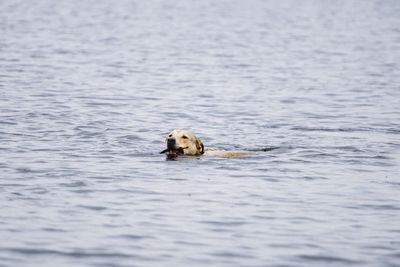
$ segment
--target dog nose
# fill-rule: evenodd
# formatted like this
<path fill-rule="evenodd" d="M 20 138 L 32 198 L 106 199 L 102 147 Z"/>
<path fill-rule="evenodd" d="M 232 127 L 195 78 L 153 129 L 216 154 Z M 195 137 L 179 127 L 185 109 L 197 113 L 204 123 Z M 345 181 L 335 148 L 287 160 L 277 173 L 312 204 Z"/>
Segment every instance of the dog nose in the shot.
<path fill-rule="evenodd" d="M 175 148 L 176 141 L 175 138 L 168 138 L 167 141 L 167 147 L 171 149 Z"/>

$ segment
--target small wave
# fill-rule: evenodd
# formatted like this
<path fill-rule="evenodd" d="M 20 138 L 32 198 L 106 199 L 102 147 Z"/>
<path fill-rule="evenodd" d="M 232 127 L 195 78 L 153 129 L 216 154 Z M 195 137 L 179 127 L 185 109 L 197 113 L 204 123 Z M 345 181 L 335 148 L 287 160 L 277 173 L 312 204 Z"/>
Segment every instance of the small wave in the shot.
<path fill-rule="evenodd" d="M 252 256 L 247 254 L 235 252 L 231 252 L 225 251 L 223 252 L 217 252 L 211 253 L 209 254 L 216 257 L 227 258 L 234 258 L 251 259 L 252 257 Z"/>
<path fill-rule="evenodd" d="M 58 185 L 65 187 L 84 187 L 88 185 L 85 182 L 81 181 L 72 181 L 74 182 L 65 183 L 61 183 Z"/>
<path fill-rule="evenodd" d="M 0 124 L 13 125 L 17 125 L 18 123 L 17 122 L 7 121 L 1 121 L 0 119 Z"/>
<path fill-rule="evenodd" d="M 101 252 L 69 251 L 64 251 L 48 249 L 21 248 L 8 248 L 2 250 L 8 251 L 14 253 L 20 253 L 18 254 L 37 256 L 44 255 L 48 255 L 67 256 L 75 258 L 90 258 L 94 257 L 105 258 L 115 257 L 120 258 L 134 258 L 136 257 L 129 254 L 119 253 Z"/>
<path fill-rule="evenodd" d="M 38 170 L 34 170 L 30 168 L 26 167 L 18 167 L 16 168 L 15 169 L 15 170 L 21 173 L 39 173 L 43 171 Z"/>
<path fill-rule="evenodd" d="M 228 227 L 241 226 L 246 224 L 246 222 L 244 221 L 236 221 L 232 220 L 230 221 L 224 220 L 226 221 L 201 221 L 201 223 L 209 224 L 210 225 L 217 226 L 222 227 L 220 226 Z"/>
<path fill-rule="evenodd" d="M 383 210 L 400 210 L 400 206 L 398 206 L 387 204 L 381 204 L 383 205 L 375 204 L 367 204 L 363 205 L 357 206 L 357 209 L 370 209 L 382 211 Z"/>
<path fill-rule="evenodd" d="M 279 149 L 280 147 L 271 146 L 269 147 L 258 148 L 250 149 L 245 149 L 245 151 L 256 152 L 267 152 Z"/>
<path fill-rule="evenodd" d="M 302 260 L 306 260 L 312 262 L 318 262 L 323 263 L 321 262 L 330 263 L 335 263 L 354 264 L 360 264 L 363 262 L 341 257 L 330 256 L 318 255 L 320 256 L 308 255 L 302 255 L 298 257 L 302 259 Z"/>
<path fill-rule="evenodd" d="M 291 130 L 302 131 L 312 131 L 331 132 L 350 132 L 363 131 L 367 131 L 367 129 L 363 128 L 336 128 L 318 127 L 310 127 L 298 126 L 294 126 L 296 127 L 292 127 Z"/>
<path fill-rule="evenodd" d="M 143 235 L 129 234 L 122 234 L 124 235 L 115 236 L 119 239 L 120 238 L 132 240 L 138 241 L 137 240 L 151 239 L 155 239 L 153 238 L 155 237 Z"/>
<path fill-rule="evenodd" d="M 78 205 L 77 207 L 91 210 L 96 211 L 102 211 L 107 210 L 107 208 L 102 206 L 96 206 L 82 205 Z"/>
<path fill-rule="evenodd" d="M 363 127 L 356 128 L 346 127 L 333 128 L 325 127 L 313 127 L 299 126 L 295 126 L 290 128 L 292 130 L 298 131 L 313 132 L 315 131 L 320 132 L 345 132 L 349 133 L 360 132 L 373 132 L 391 134 L 400 134 L 400 130 L 395 128 L 383 128 Z"/>

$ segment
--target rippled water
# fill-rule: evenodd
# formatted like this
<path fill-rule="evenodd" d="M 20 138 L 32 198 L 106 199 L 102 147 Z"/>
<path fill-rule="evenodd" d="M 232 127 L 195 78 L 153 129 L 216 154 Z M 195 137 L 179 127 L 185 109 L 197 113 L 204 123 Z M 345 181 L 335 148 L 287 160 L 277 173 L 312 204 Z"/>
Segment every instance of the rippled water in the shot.
<path fill-rule="evenodd" d="M 4 0 L 0 5 L 0 266 L 366 266 L 400 266 L 400 1 L 281 1 L 157 1 L 50 1 Z M 164 138 L 174 128 L 190 129 L 203 139 L 205 145 L 224 149 L 255 150 L 267 148 L 267 152 L 256 152 L 249 158 L 227 159 L 207 157 L 168 161 L 157 153 L 165 147 Z"/>

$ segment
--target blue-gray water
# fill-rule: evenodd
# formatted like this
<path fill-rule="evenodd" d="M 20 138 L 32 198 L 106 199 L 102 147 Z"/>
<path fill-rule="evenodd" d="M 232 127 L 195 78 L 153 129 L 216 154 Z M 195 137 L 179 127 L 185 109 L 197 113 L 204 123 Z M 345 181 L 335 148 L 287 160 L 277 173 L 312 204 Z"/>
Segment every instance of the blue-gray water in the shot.
<path fill-rule="evenodd" d="M 325 1 L 321 0 L 181 1 L 101 1 L 2 0 L 0 7 L 0 266 L 355 266 L 400 266 L 400 1 Z M 167 161 L 158 152 L 164 149 L 164 137 L 173 128 L 191 129 L 206 145 L 226 149 L 250 149 L 275 148 L 266 152 L 256 152 L 250 158 L 224 159 L 207 157 Z"/>

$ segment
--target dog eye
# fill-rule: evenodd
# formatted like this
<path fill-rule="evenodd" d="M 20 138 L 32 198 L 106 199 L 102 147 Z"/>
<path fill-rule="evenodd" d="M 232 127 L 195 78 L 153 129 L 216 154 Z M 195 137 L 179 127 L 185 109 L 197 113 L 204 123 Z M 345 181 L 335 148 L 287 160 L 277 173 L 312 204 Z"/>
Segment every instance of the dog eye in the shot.
<path fill-rule="evenodd" d="M 171 134 L 167 137 L 172 137 L 172 134 Z"/>
<path fill-rule="evenodd" d="M 188 137 L 184 135 L 184 136 L 181 137 L 184 139 L 188 139 Z"/>

